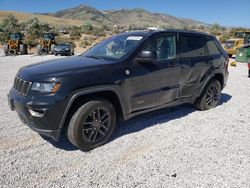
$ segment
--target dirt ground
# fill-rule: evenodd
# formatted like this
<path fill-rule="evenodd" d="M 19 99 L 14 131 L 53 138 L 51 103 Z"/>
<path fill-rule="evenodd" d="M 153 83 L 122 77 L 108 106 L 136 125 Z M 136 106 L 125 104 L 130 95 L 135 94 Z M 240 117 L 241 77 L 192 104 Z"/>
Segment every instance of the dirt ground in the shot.
<path fill-rule="evenodd" d="M 87 153 L 82 152 L 75 148 L 64 138 L 58 143 L 44 139 L 21 122 L 16 113 L 9 109 L 6 96 L 13 83 L 14 77 L 20 67 L 34 63 L 62 57 L 29 55 L 9 57 L 5 57 L 1 51 L 0 56 L 0 107 L 0 187 L 106 187 L 228 187 L 250 188 L 250 182 L 250 80 L 247 76 L 247 65 L 238 63 L 236 67 L 229 67 L 230 74 L 228 84 L 224 90 L 219 106 L 208 111 L 199 111 L 189 104 L 169 110 L 162 110 L 134 118 L 128 121 L 119 123 L 111 140 L 105 145 Z"/>

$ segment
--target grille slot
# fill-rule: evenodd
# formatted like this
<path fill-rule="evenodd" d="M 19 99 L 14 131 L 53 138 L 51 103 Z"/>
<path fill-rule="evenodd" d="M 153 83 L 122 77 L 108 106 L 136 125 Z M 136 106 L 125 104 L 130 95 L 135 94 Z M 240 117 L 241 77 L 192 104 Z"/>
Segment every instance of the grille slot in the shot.
<path fill-rule="evenodd" d="M 22 95 L 26 96 L 28 93 L 32 84 L 32 82 L 28 81 L 26 81 L 18 77 L 15 77 L 14 84 L 14 89 L 21 95 Z"/>

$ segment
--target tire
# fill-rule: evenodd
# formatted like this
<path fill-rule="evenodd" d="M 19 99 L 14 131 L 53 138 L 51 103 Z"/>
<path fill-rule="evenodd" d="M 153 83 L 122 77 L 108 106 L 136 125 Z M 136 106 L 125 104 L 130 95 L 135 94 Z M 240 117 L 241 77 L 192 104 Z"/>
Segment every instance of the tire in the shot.
<path fill-rule="evenodd" d="M 42 55 L 42 49 L 41 45 L 37 45 L 37 55 Z"/>
<path fill-rule="evenodd" d="M 198 99 L 195 104 L 198 109 L 203 111 L 211 109 L 216 107 L 218 104 L 220 100 L 221 94 L 221 86 L 220 82 L 214 79 L 212 79 L 207 86 L 202 94 Z"/>
<path fill-rule="evenodd" d="M 27 55 L 28 53 L 28 48 L 27 44 L 23 44 L 24 46 L 24 54 Z"/>
<path fill-rule="evenodd" d="M 53 43 L 51 46 L 51 54 L 54 54 L 54 50 L 55 46 Z"/>
<path fill-rule="evenodd" d="M 25 48 L 23 44 L 21 44 L 20 47 L 20 54 L 23 55 L 25 54 Z"/>
<path fill-rule="evenodd" d="M 93 100 L 86 103 L 79 108 L 73 115 L 69 123 L 67 131 L 67 135 L 70 142 L 81 150 L 84 151 L 88 151 L 100 146 L 107 142 L 114 130 L 116 125 L 116 112 L 114 106 L 110 102 L 103 99 L 96 99 L 98 100 Z"/>
<path fill-rule="evenodd" d="M 5 55 L 8 56 L 9 54 L 9 48 L 8 44 L 4 44 L 3 46 Z"/>

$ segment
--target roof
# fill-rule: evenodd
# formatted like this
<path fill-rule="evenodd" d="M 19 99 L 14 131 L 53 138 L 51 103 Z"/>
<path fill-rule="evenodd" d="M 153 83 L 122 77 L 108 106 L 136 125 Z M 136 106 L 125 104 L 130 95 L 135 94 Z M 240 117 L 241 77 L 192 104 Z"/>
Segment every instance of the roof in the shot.
<path fill-rule="evenodd" d="M 190 30 L 184 30 L 172 29 L 162 30 L 158 29 L 160 30 L 140 30 L 128 31 L 124 33 L 121 34 L 128 34 L 147 36 L 163 33 L 173 32 L 180 33 L 193 34 L 197 35 L 210 36 L 209 34 L 201 32 Z"/>

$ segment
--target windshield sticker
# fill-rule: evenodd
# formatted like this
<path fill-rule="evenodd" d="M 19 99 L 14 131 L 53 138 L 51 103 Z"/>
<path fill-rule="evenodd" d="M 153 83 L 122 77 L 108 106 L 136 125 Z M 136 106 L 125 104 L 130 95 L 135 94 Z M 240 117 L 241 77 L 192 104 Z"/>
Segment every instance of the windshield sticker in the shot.
<path fill-rule="evenodd" d="M 138 41 L 142 39 L 144 37 L 140 36 L 130 36 L 126 39 L 129 40 L 137 40 Z"/>

